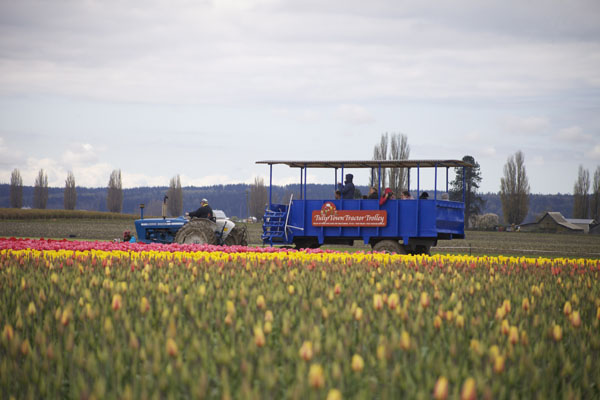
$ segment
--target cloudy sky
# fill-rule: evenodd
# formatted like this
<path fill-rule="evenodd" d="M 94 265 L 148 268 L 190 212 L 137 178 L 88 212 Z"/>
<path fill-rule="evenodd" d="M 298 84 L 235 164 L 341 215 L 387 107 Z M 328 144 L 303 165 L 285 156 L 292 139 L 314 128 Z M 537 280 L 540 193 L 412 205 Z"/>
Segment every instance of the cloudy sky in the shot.
<path fill-rule="evenodd" d="M 251 182 L 256 175 L 268 178 L 268 168 L 254 163 L 266 159 L 369 159 L 382 132 L 407 134 L 412 159 L 458 159 L 471 154 L 481 165 L 483 192 L 498 192 L 506 158 L 523 150 L 532 193 L 572 192 L 579 164 L 593 172 L 600 163 L 600 2 L 596 0 L 545 0 L 515 1 L 497 0 L 418 1 L 306 0 L 131 0 L 127 1 L 61 0 L 0 0 L 0 183 L 9 183 L 12 169 L 19 168 L 26 185 L 32 185 L 40 168 L 47 170 L 50 186 L 63 186 L 68 171 L 73 171 L 78 186 L 106 187 L 111 170 L 122 169 L 124 187 L 167 185 L 171 177 L 180 173 L 183 186 Z M 275 182 L 297 182 L 298 172 L 281 166 L 274 171 Z M 308 171 L 312 182 L 333 182 L 333 171 Z M 366 184 L 366 173 L 357 170 L 357 183 Z"/>

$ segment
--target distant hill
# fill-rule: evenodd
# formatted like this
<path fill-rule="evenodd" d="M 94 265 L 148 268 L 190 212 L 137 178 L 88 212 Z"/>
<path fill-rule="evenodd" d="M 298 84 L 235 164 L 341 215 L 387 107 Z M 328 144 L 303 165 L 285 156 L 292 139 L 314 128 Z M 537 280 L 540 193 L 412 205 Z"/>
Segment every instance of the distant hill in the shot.
<path fill-rule="evenodd" d="M 197 208 L 202 198 L 206 197 L 214 208 L 223 210 L 229 216 L 247 217 L 246 207 L 250 184 L 234 184 L 199 187 L 184 187 L 183 207 L 186 212 Z M 160 215 L 163 197 L 167 193 L 168 187 L 140 187 L 123 190 L 123 213 L 139 214 L 139 205 L 143 203 L 146 207 L 145 215 Z M 546 211 L 558 211 L 568 218 L 572 216 L 573 198 L 571 194 L 531 194 L 530 199 L 530 210 L 525 222 L 533 222 Z M 77 187 L 77 210 L 106 211 L 106 188 L 93 188 Z M 272 191 L 273 201 L 287 203 L 291 194 L 298 199 L 299 189 L 299 184 L 283 186 L 274 186 Z M 333 185 L 317 184 L 308 184 L 307 189 L 307 198 L 331 198 L 334 191 Z M 497 193 L 489 193 L 481 195 L 486 202 L 482 213 L 495 213 L 502 217 L 502 210 L 500 198 Z M 62 209 L 64 188 L 49 188 L 48 209 Z M 0 184 L 0 207 L 5 208 L 10 207 L 10 184 Z M 23 189 L 24 205 L 31 207 L 33 203 L 33 187 L 26 185 Z M 367 193 L 367 186 L 357 186 L 363 194 Z"/>

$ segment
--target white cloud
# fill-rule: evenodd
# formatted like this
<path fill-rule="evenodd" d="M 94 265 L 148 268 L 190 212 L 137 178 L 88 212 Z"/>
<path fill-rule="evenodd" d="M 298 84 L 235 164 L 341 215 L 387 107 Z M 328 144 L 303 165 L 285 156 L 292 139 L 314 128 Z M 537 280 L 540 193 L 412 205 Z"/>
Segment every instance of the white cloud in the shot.
<path fill-rule="evenodd" d="M 596 161 L 600 161 L 600 145 L 596 145 L 587 152 L 586 153 L 586 157 Z"/>
<path fill-rule="evenodd" d="M 298 109 L 300 110 L 285 108 L 277 108 L 272 110 L 275 115 L 293 119 L 298 121 L 307 122 L 313 122 L 317 121 L 321 119 L 321 114 L 319 111 L 310 109 Z"/>
<path fill-rule="evenodd" d="M 482 136 L 480 132 L 478 131 L 471 131 L 473 132 L 468 132 L 468 133 L 464 135 L 464 139 L 469 142 L 480 142 L 482 138 Z"/>
<path fill-rule="evenodd" d="M 486 157 L 494 157 L 497 153 L 495 148 L 491 146 L 487 146 L 482 149 L 481 150 L 482 155 Z"/>
<path fill-rule="evenodd" d="M 145 174 L 135 173 L 130 173 L 122 170 L 122 183 L 124 188 L 147 186 L 153 187 L 160 186 L 169 186 L 170 178 L 163 176 L 150 176 Z M 106 186 L 108 183 L 108 178 L 112 169 L 107 176 L 106 174 L 106 182 L 102 185 Z M 183 181 L 182 185 L 186 185 Z"/>
<path fill-rule="evenodd" d="M 83 166 L 91 164 L 97 163 L 99 158 L 94 147 L 90 144 L 79 144 L 72 146 L 72 149 L 65 151 L 62 157 L 63 162 L 68 166 L 74 168 L 79 166 Z"/>
<path fill-rule="evenodd" d="M 395 2 L 379 1 L 375 4 L 335 2 L 325 7 L 320 3 L 292 4 L 288 2 L 145 2 L 59 3 L 48 5 L 23 1 L 3 7 L 5 20 L 19 22 L 2 25 L 0 81 L 6 93 L 50 92 L 103 99 L 150 102 L 205 103 L 267 102 L 276 104 L 291 99 L 350 103 L 370 98 L 463 98 L 469 96 L 488 97 L 545 94 L 585 82 L 592 85 L 600 81 L 597 57 L 600 45 L 595 41 L 575 42 L 555 39 L 556 29 L 525 6 L 505 8 L 504 2 L 492 2 L 485 7 L 461 1 L 457 10 L 414 2 L 400 8 Z M 588 20 L 591 14 L 570 5 L 567 9 L 545 6 L 545 13 L 569 13 L 580 20 Z M 577 26 L 570 23 L 566 33 L 577 32 Z M 597 31 L 593 24 L 582 24 L 581 28 Z"/>
<path fill-rule="evenodd" d="M 14 151 L 14 149 L 9 148 L 5 143 L 3 137 L 0 137 L 0 169 L 13 168 L 22 157 L 22 153 L 18 151 Z"/>
<path fill-rule="evenodd" d="M 369 124 L 375 122 L 375 119 L 369 111 L 363 107 L 358 105 L 350 104 L 343 104 L 338 107 L 336 111 L 337 118 L 352 124 L 360 125 L 365 124 Z"/>
<path fill-rule="evenodd" d="M 577 143 L 584 142 L 590 142 L 593 140 L 591 135 L 584 133 L 582 128 L 578 126 L 573 126 L 566 128 L 562 129 L 554 136 L 558 139 L 562 141 Z"/>
<path fill-rule="evenodd" d="M 540 155 L 537 155 L 533 157 L 533 159 L 532 164 L 538 166 L 543 166 L 544 164 L 544 157 Z"/>
<path fill-rule="evenodd" d="M 510 133 L 517 134 L 545 134 L 551 125 L 547 118 L 534 116 L 524 117 L 513 117 L 515 116 L 507 118 L 504 122 L 505 127 Z"/>

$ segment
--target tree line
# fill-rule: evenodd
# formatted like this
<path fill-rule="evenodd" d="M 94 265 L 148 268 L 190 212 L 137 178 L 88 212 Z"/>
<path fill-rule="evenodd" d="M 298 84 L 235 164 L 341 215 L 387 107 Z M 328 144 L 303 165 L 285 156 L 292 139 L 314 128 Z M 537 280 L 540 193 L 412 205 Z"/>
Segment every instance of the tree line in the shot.
<path fill-rule="evenodd" d="M 249 184 L 233 184 L 196 187 L 183 186 L 183 211 L 192 211 L 198 208 L 201 198 L 207 198 L 213 208 L 224 210 L 227 215 L 244 218 L 263 214 L 265 204 L 268 200 L 268 186 L 263 202 L 257 201 L 255 211 L 250 210 L 249 199 L 254 182 Z M 149 216 L 160 216 L 164 197 L 169 191 L 169 184 L 164 186 L 150 187 L 123 188 L 123 198 L 122 213 L 139 215 L 141 202 L 145 204 L 144 215 Z M 533 222 L 543 215 L 545 211 L 559 211 L 565 216 L 573 216 L 573 194 L 530 194 L 530 203 L 528 216 L 524 222 Z M 106 205 L 107 187 L 88 188 L 79 186 L 77 190 L 77 203 L 76 210 L 98 211 L 103 212 L 108 211 Z M 496 221 L 492 226 L 503 225 L 502 208 L 499 192 L 491 193 L 479 193 L 483 200 L 480 214 L 473 218 L 473 228 L 479 229 L 481 220 L 489 214 L 496 215 Z M 292 193 L 296 199 L 300 192 L 299 183 L 282 186 L 274 185 L 272 190 L 273 202 L 287 204 Z M 307 188 L 307 199 L 329 199 L 335 188 L 333 183 L 327 184 L 308 183 Z M 59 210 L 64 208 L 64 186 L 62 187 L 49 187 L 47 209 Z M 0 207 L 10 208 L 10 186 L 8 182 L 0 185 Z M 34 186 L 23 186 L 23 195 L 24 205 L 31 207 L 33 203 Z M 356 186 L 359 193 L 368 193 L 368 184 Z M 434 188 L 425 188 L 431 193 Z M 462 201 L 462 193 L 458 199 Z"/>
<path fill-rule="evenodd" d="M 112 171 L 109 178 L 106 197 L 106 209 L 111 212 L 121 213 L 123 206 L 123 192 L 121 170 L 117 169 Z M 38 209 L 46 209 L 48 201 L 48 178 L 44 169 L 40 169 L 34 183 L 33 202 L 33 208 Z M 181 215 L 183 208 L 183 192 L 179 175 L 171 179 L 167 197 L 171 199 L 168 203 L 168 210 L 171 215 Z M 23 180 L 21 175 L 19 169 L 14 169 L 11 174 L 10 187 L 10 208 L 23 208 Z M 75 210 L 77 203 L 77 189 L 74 175 L 72 171 L 69 171 L 66 178 L 63 198 L 65 210 Z"/>
<path fill-rule="evenodd" d="M 524 222 L 529 212 L 532 195 L 526 170 L 524 153 L 518 151 L 507 159 L 500 182 L 499 196 L 504 223 L 518 225 Z M 267 191 L 263 178 L 257 176 L 251 185 L 232 185 L 235 189 L 235 196 L 223 196 L 218 189 L 212 190 L 188 188 L 186 194 L 189 203 L 188 208 L 197 207 L 201 197 L 211 195 L 221 203 L 217 208 L 226 209 L 230 215 L 262 217 L 267 200 Z M 471 155 L 465 155 L 462 160 L 471 164 L 471 168 L 455 168 L 455 179 L 449 185 L 449 199 L 462 202 L 463 196 L 463 181 L 465 186 L 465 222 L 468 228 L 480 217 L 485 209 L 485 196 L 479 192 L 482 176 L 480 165 Z M 600 220 L 600 166 L 597 167 L 591 181 L 589 171 L 580 166 L 574 187 L 572 199 L 572 218 Z M 171 178 L 166 192 L 161 188 L 153 188 L 158 192 L 148 197 L 138 199 L 139 203 L 145 203 L 147 215 L 160 215 L 162 211 L 162 203 L 166 199 L 168 216 L 183 215 L 184 195 L 180 175 Z M 373 152 L 373 160 L 407 160 L 410 154 L 407 135 L 383 133 L 374 147 Z M 375 169 L 370 177 L 369 186 L 376 186 L 380 179 L 383 187 L 388 187 L 398 195 L 408 187 L 408 168 L 382 168 L 381 173 Z M 122 213 L 124 200 L 121 169 L 111 171 L 106 189 L 105 206 L 107 211 Z M 32 203 L 34 208 L 46 209 L 48 201 L 48 177 L 44 170 L 40 169 L 34 182 Z M 11 172 L 10 189 L 10 208 L 23 208 L 23 180 L 19 170 L 15 169 Z M 78 196 L 74 173 L 68 171 L 63 192 L 63 206 L 65 210 L 73 210 L 77 207 Z M 299 193 L 299 185 L 289 185 L 274 188 L 274 201 L 288 203 L 291 193 Z M 314 191 L 314 195 L 325 196 L 331 195 L 331 187 L 327 185 L 310 185 L 310 191 Z M 127 213 L 135 213 L 139 204 L 132 205 L 129 201 Z M 93 204 L 92 209 L 103 209 L 99 204 Z M 360 186 L 356 191 L 360 195 Z"/>

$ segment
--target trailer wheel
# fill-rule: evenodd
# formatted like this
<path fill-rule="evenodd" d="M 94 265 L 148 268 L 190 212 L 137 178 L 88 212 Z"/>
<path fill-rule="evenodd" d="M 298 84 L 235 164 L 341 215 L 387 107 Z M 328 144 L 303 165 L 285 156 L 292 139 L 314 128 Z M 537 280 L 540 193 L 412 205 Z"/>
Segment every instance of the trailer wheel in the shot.
<path fill-rule="evenodd" d="M 207 244 L 212 245 L 217 244 L 217 239 L 215 233 L 216 224 L 208 219 L 193 219 L 182 227 L 177 233 L 175 237 L 175 242 L 181 244 Z"/>
<path fill-rule="evenodd" d="M 389 253 L 406 254 L 405 248 L 397 241 L 393 240 L 382 240 L 375 243 L 372 247 L 373 251 Z"/>
<path fill-rule="evenodd" d="M 230 246 L 235 245 L 244 246 L 248 246 L 248 240 L 247 229 L 244 227 L 240 227 L 236 225 L 231 231 L 225 240 L 224 244 Z"/>
<path fill-rule="evenodd" d="M 416 248 L 415 254 L 424 255 L 431 255 L 430 251 L 431 245 L 417 245 Z"/>
<path fill-rule="evenodd" d="M 312 238 L 308 237 L 310 238 L 302 238 L 294 240 L 294 244 L 297 250 L 298 249 L 315 249 L 320 247 L 320 245 L 317 239 L 318 238 Z"/>

